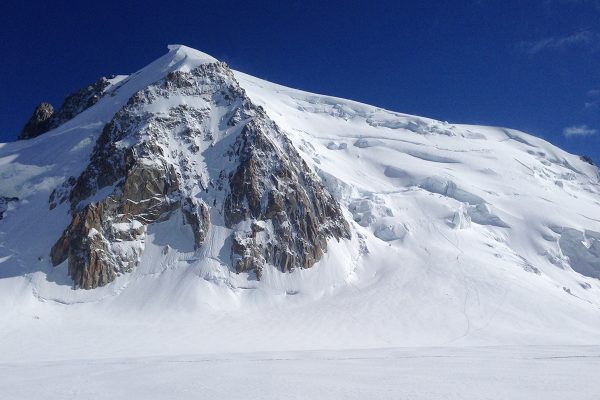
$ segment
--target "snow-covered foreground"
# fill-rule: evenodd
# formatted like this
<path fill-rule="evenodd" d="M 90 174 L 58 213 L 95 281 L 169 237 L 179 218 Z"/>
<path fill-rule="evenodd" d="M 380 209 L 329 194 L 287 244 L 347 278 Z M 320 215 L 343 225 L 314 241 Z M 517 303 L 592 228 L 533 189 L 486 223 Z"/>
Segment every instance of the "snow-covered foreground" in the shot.
<path fill-rule="evenodd" d="M 596 400 L 600 394 L 600 382 L 597 375 L 600 365 L 600 347 L 547 347 L 518 347 L 431 348 L 250 353 L 74 360 L 51 362 L 0 363 L 0 399 L 108 399 L 112 400 L 191 399 L 408 399 L 412 400 L 491 399 L 505 400 L 558 399 Z"/>

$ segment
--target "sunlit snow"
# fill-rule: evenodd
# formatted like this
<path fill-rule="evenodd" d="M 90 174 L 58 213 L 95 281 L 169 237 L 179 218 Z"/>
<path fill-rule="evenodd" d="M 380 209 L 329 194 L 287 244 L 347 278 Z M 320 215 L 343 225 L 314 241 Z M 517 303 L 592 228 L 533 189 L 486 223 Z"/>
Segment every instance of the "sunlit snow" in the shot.
<path fill-rule="evenodd" d="M 235 76 L 250 98 L 281 127 L 342 206 L 352 229 L 351 241 L 331 242 L 328 252 L 315 267 L 286 274 L 268 267 L 260 283 L 230 269 L 226 227 L 213 226 L 203 247 L 194 252 L 192 231 L 178 217 L 150 226 L 140 267 L 95 290 L 73 290 L 64 264 L 53 269 L 49 260 L 50 248 L 70 221 L 67 203 L 49 211 L 48 195 L 68 177 L 80 175 L 103 127 L 134 93 L 174 70 L 188 70 L 216 59 L 184 46 L 169 46 L 170 52 L 132 75 L 115 77 L 108 95 L 69 122 L 34 139 L 0 145 L 0 196 L 17 197 L 0 219 L 0 398 L 133 398 L 119 388 L 134 391 L 141 398 L 228 398 L 229 389 L 240 398 L 385 398 L 438 399 L 457 398 L 597 398 L 600 343 L 600 179 L 597 168 L 539 138 L 507 128 L 461 125 L 393 112 L 347 100 L 298 91 L 237 72 Z M 194 99 L 170 98 L 162 109 Z M 162 383 L 174 390 L 166 394 L 156 388 Z"/>

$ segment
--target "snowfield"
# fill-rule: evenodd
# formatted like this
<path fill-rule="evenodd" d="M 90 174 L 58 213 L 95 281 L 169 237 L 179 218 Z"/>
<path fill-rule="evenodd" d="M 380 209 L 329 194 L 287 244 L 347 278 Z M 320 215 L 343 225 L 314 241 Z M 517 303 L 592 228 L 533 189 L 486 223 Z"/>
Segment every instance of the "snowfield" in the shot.
<path fill-rule="evenodd" d="M 454 124 L 392 112 L 356 102 L 294 90 L 235 71 L 235 77 L 247 94 L 282 129 L 340 204 L 352 228 L 352 240 L 330 242 L 328 251 L 313 268 L 285 273 L 267 267 L 260 282 L 231 270 L 227 228 L 212 226 L 203 247 L 194 251 L 192 232 L 179 215 L 149 226 L 140 265 L 107 285 L 93 290 L 73 290 L 66 263 L 51 267 L 49 250 L 71 220 L 66 203 L 49 211 L 48 198 L 69 176 L 79 176 L 103 127 L 134 93 L 176 69 L 187 70 L 215 59 L 185 46 L 170 46 L 170 52 L 134 74 L 116 79 L 109 95 L 68 122 L 34 139 L 0 145 L 0 197 L 17 199 L 0 203 L 0 388 L 0 399 L 137 398 L 257 398 L 524 399 L 597 399 L 600 395 L 597 373 L 600 362 L 600 175 L 597 168 L 539 138 L 512 129 Z M 164 109 L 195 99 L 170 98 Z"/>
<path fill-rule="evenodd" d="M 0 364 L 0 392 L 3 399 L 104 399 L 111 400 L 146 399 L 266 399 L 353 399 L 462 400 L 466 399 L 489 400 L 529 400 L 533 399 L 556 400 L 566 399 L 595 400 L 600 392 L 600 385 L 596 372 L 600 366 L 600 347 L 540 347 L 474 348 L 457 348 L 393 349 L 202 355 L 177 355 L 165 357 L 128 358 Z"/>

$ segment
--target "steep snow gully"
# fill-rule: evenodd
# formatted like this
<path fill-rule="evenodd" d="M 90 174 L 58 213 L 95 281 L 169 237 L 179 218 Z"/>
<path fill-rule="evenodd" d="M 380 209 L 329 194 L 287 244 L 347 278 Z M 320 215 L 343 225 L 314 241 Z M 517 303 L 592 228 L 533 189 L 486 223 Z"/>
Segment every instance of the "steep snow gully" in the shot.
<path fill-rule="evenodd" d="M 227 352 L 373 348 L 415 346 L 600 344 L 600 176 L 596 167 L 536 137 L 512 129 L 454 124 L 393 112 L 347 100 L 289 89 L 233 70 L 208 55 L 184 46 L 170 46 L 167 54 L 131 75 L 111 77 L 91 97 L 84 91 L 85 106 L 70 106 L 76 115 L 34 138 L 0 145 L 0 352 L 2 362 Z"/>

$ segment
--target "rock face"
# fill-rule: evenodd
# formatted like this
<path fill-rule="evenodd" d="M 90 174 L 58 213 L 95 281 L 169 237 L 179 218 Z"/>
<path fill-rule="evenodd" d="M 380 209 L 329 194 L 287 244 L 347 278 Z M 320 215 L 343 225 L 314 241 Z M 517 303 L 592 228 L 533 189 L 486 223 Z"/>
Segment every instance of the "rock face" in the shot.
<path fill-rule="evenodd" d="M 226 225 L 231 228 L 252 220 L 249 228 L 237 230 L 234 236 L 233 253 L 233 262 L 237 271 L 254 271 L 259 278 L 265 264 L 275 265 L 285 272 L 298 268 L 309 268 L 319 259 L 327 247 L 327 237 L 349 238 L 349 229 L 336 202 L 320 183 L 290 143 L 265 116 L 261 110 L 257 110 L 257 117 L 245 125 L 234 146 L 234 151 L 239 159 L 239 165 L 229 180 L 229 193 L 225 199 L 224 212 Z M 272 141 L 269 133 L 280 139 L 279 143 Z"/>
<path fill-rule="evenodd" d="M 106 77 L 102 77 L 96 81 L 96 82 L 73 93 L 66 97 L 62 105 L 54 117 L 54 127 L 56 127 L 71 119 L 77 115 L 95 104 L 106 94 L 105 89 L 110 86 L 110 82 Z"/>
<path fill-rule="evenodd" d="M 17 197 L 6 197 L 0 196 L 0 219 L 1 221 L 4 217 L 5 212 L 9 209 L 10 204 L 19 200 Z"/>
<path fill-rule="evenodd" d="M 93 105 L 105 94 L 105 90 L 110 84 L 109 80 L 103 77 L 94 83 L 73 93 L 66 97 L 62 105 L 56 113 L 51 103 L 42 103 L 37 106 L 33 114 L 21 131 L 17 140 L 24 140 L 33 138 L 59 126 Z"/>
<path fill-rule="evenodd" d="M 592 158 L 586 155 L 582 155 L 581 157 L 580 155 L 580 159 L 585 162 L 589 164 L 594 166 L 595 164 Z"/>
<path fill-rule="evenodd" d="M 30 139 L 38 136 L 43 133 L 47 132 L 52 127 L 52 118 L 54 114 L 54 109 L 52 105 L 48 103 L 40 103 L 35 109 L 32 115 L 22 129 L 18 137 L 19 140 Z"/>
<path fill-rule="evenodd" d="M 254 106 L 239 86 L 226 64 L 215 62 L 201 65 L 188 72 L 176 71 L 136 93 L 105 127 L 95 146 L 88 166 L 78 178 L 66 182 L 50 196 L 50 209 L 68 198 L 71 206 L 72 220 L 52 249 L 51 256 L 54 266 L 68 260 L 69 272 L 76 287 L 88 289 L 104 285 L 137 266 L 144 247 L 144 241 L 149 224 L 177 217 L 192 230 L 196 248 L 203 246 L 213 223 L 231 230 L 230 260 L 224 260 L 237 272 L 247 272 L 259 280 L 266 265 L 273 265 L 283 271 L 311 267 L 326 252 L 328 239 L 350 238 L 350 230 L 339 206 L 303 160 L 290 141 L 260 107 Z"/>

